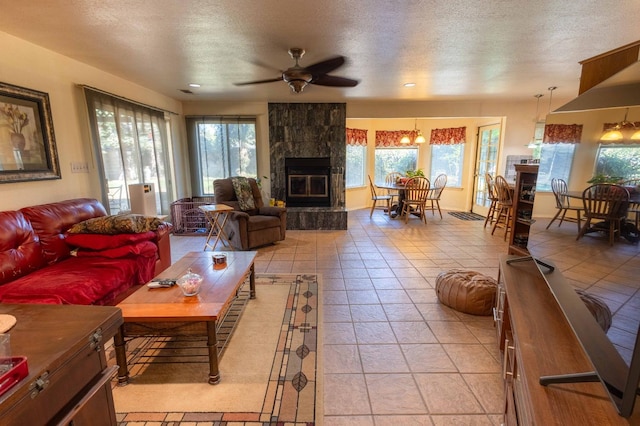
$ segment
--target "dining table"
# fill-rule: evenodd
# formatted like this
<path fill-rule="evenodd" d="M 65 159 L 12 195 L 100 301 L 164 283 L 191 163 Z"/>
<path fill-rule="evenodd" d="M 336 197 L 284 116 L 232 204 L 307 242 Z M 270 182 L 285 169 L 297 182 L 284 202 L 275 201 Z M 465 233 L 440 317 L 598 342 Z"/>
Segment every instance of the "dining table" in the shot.
<path fill-rule="evenodd" d="M 395 183 L 391 183 L 375 184 L 376 188 L 387 190 L 396 191 L 398 192 L 398 203 L 391 206 L 389 213 L 391 218 L 395 218 L 399 215 L 402 210 L 402 201 L 404 197 L 405 183 L 397 182 L 393 182 Z"/>

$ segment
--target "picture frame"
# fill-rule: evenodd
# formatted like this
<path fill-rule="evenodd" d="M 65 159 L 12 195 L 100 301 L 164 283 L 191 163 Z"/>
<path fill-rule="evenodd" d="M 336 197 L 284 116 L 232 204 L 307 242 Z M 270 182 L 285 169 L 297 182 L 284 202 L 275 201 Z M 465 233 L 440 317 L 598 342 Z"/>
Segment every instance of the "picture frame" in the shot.
<path fill-rule="evenodd" d="M 0 82 L 0 183 L 7 183 L 46 180 L 61 179 L 61 175 L 56 145 L 49 97 L 47 93 L 22 87 Z"/>

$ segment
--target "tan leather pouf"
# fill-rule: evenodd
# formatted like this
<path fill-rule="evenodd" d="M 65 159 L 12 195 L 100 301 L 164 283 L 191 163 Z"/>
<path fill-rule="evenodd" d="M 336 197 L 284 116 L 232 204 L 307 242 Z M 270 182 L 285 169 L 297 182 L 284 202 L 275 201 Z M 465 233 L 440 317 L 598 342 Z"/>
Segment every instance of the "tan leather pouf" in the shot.
<path fill-rule="evenodd" d="M 575 289 L 576 292 L 604 331 L 606 333 L 612 325 L 612 314 L 610 309 L 606 303 L 597 297 L 581 289 Z"/>
<path fill-rule="evenodd" d="M 438 275 L 436 279 L 436 290 L 437 296 L 440 302 L 458 311 L 475 315 L 491 315 L 495 302 L 497 284 L 496 280 L 492 278 L 475 271 L 459 269 L 452 269 Z"/>

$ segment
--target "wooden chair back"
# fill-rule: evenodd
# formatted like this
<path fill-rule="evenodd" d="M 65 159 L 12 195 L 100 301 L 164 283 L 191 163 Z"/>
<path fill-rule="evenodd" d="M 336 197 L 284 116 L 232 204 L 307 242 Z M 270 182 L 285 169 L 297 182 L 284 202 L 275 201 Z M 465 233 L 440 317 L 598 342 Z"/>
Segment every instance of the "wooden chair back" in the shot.
<path fill-rule="evenodd" d="M 513 203 L 512 196 L 512 191 L 508 183 L 504 177 L 498 174 L 495 179 L 495 190 L 498 203 L 505 205 L 510 205 Z"/>
<path fill-rule="evenodd" d="M 405 186 L 405 196 L 404 203 L 424 203 L 429 193 L 430 186 L 430 182 L 427 178 L 423 177 L 415 177 L 408 180 Z"/>
<path fill-rule="evenodd" d="M 583 200 L 585 212 L 585 216 L 592 219 L 613 220 L 618 220 L 626 216 L 629 205 L 629 193 L 626 188 L 620 185 L 610 184 L 596 184 L 586 188 L 583 192 Z"/>
<path fill-rule="evenodd" d="M 567 183 L 562 179 L 552 178 L 551 183 L 551 187 L 556 201 L 556 205 L 558 209 L 568 208 L 569 204 L 569 197 L 566 195 L 568 191 Z"/>

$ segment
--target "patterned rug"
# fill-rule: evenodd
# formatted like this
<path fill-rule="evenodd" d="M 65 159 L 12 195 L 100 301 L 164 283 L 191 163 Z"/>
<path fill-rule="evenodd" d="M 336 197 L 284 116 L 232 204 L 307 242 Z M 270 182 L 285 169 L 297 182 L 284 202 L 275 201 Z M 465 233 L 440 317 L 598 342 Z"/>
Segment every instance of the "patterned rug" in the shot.
<path fill-rule="evenodd" d="M 115 378 L 112 383 L 118 424 L 124 426 L 152 421 L 164 425 L 179 425 L 185 423 L 210 422 L 215 425 L 225 426 L 229 424 L 260 425 L 270 424 L 315 425 L 318 368 L 317 341 L 319 275 L 311 274 L 306 275 L 284 274 L 256 274 L 256 299 L 249 300 L 248 282 L 244 284 L 228 313 L 219 327 L 218 348 L 220 359 L 221 383 L 213 386 L 206 383 L 208 371 L 206 339 L 188 337 L 176 338 L 148 337 L 134 338 L 127 341 L 127 357 L 130 373 L 130 383 L 119 387 Z M 270 352 L 253 350 L 251 342 L 260 340 L 265 335 L 274 335 Z M 266 373 L 250 371 L 267 362 Z M 114 364 L 113 348 L 107 348 L 109 363 Z M 232 364 L 243 357 L 248 357 L 240 367 Z M 251 328 L 257 314 L 258 325 Z M 261 321 L 267 315 L 271 321 Z M 264 381 L 255 384 L 256 377 Z M 260 299 L 262 306 L 256 303 Z"/>
<path fill-rule="evenodd" d="M 447 213 L 459 219 L 464 220 L 470 221 L 477 220 L 485 220 L 485 216 L 482 216 L 478 214 L 470 212 L 465 212 L 451 211 Z"/>

